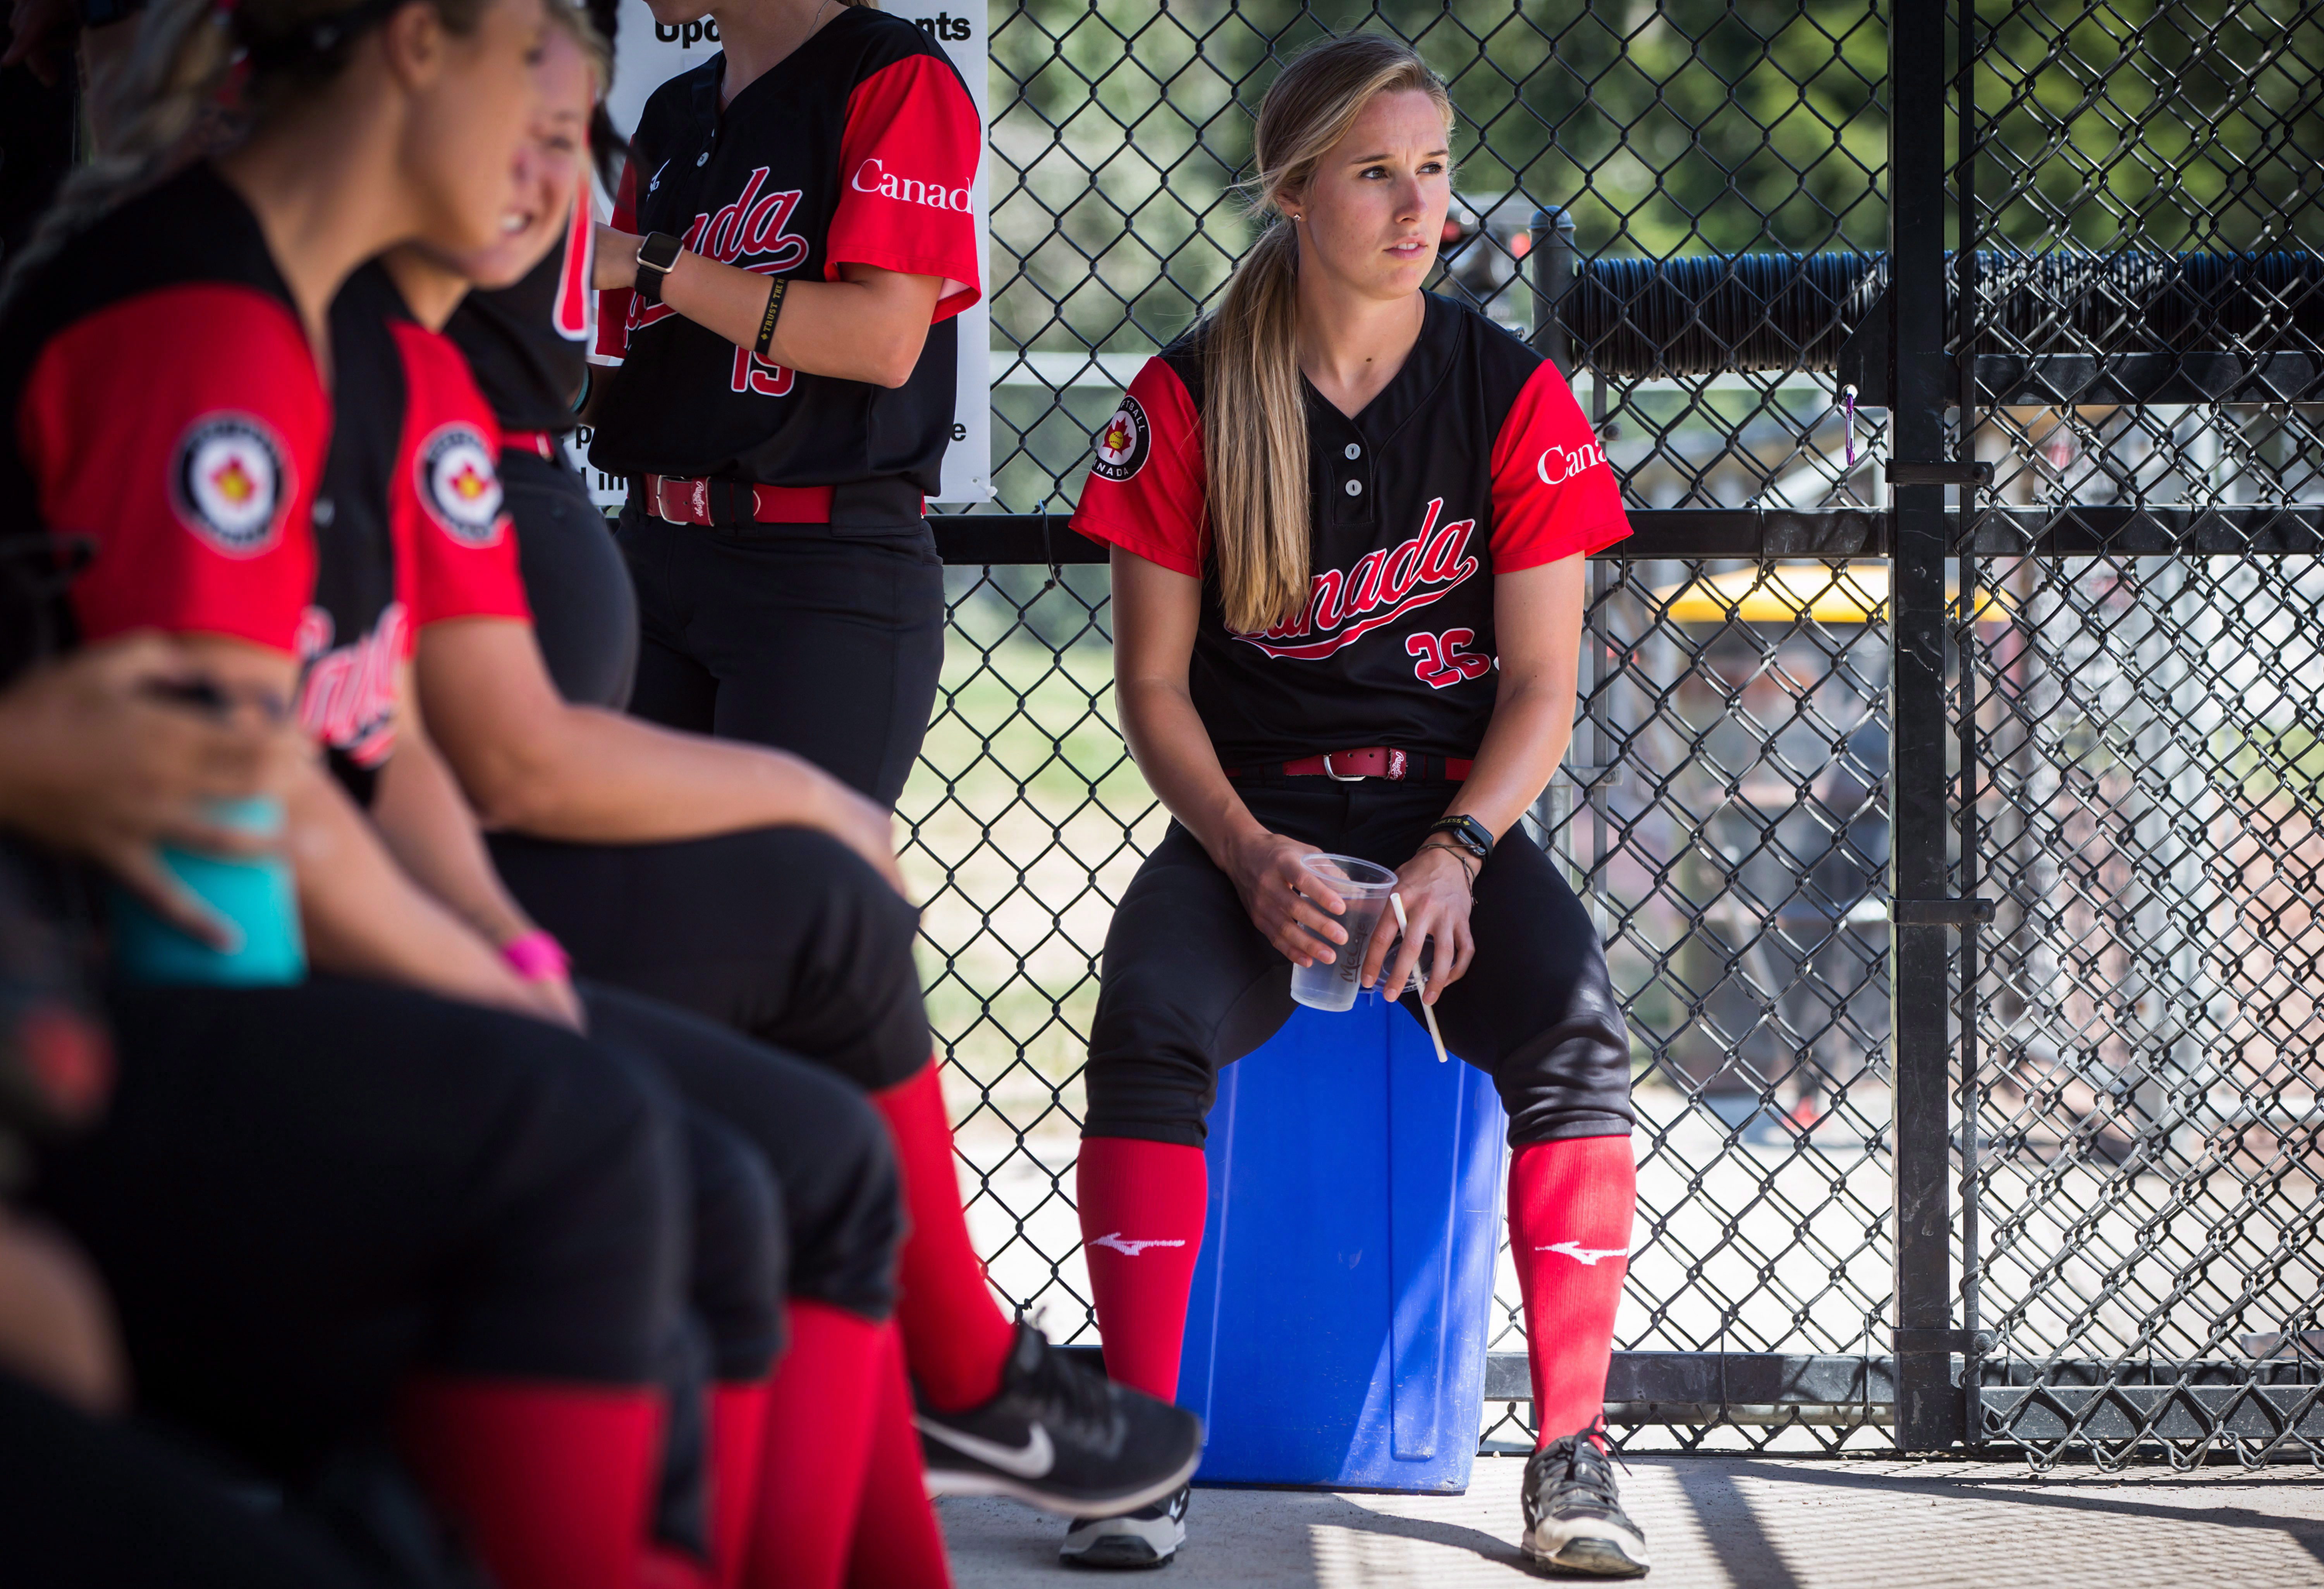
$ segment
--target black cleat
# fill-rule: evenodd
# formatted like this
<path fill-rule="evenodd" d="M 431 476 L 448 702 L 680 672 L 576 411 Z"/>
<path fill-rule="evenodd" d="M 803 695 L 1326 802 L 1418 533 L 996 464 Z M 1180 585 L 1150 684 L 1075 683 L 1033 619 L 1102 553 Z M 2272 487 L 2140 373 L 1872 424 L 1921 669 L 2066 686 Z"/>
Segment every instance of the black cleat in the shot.
<path fill-rule="evenodd" d="M 1622 1511 L 1610 1462 L 1585 1432 L 1560 1438 L 1533 1454 L 1526 1468 L 1523 1495 L 1524 1537 L 1521 1548 L 1529 1566 L 1544 1573 L 1608 1577 L 1644 1576 L 1651 1566 L 1640 1529 Z"/>
<path fill-rule="evenodd" d="M 1202 1428 L 1195 1415 L 1117 1384 L 1052 1348 L 1040 1332 L 1022 1321 L 998 1393 L 983 1405 L 952 1414 L 920 1405 L 914 1417 L 922 1438 L 927 1492 L 932 1495 L 1006 1495 L 1068 1519 L 1121 1514 L 1158 1502 L 1186 1483 L 1201 1458 Z"/>
<path fill-rule="evenodd" d="M 1060 1551 L 1061 1560 L 1070 1566 L 1116 1570 L 1152 1568 L 1168 1565 L 1185 1541 L 1190 1491 L 1184 1484 L 1164 1501 L 1120 1516 L 1074 1519 Z"/>

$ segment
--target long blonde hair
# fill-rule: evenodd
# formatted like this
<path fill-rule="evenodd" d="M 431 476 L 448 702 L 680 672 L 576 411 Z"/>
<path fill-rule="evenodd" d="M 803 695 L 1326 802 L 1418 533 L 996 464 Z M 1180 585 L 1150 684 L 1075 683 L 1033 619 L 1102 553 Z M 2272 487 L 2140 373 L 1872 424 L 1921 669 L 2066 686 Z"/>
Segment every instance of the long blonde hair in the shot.
<path fill-rule="evenodd" d="M 1273 217 L 1236 268 L 1219 303 L 1203 323 L 1206 390 L 1203 422 L 1207 505 L 1226 624 L 1236 632 L 1257 633 L 1294 612 L 1308 592 L 1310 563 L 1308 436 L 1296 344 L 1297 240 L 1293 226 L 1281 219 L 1279 195 L 1305 187 L 1323 156 L 1344 136 L 1372 99 L 1384 93 L 1416 90 L 1427 94 L 1451 128 L 1453 114 L 1445 85 L 1408 43 L 1380 35 L 1357 34 L 1322 42 L 1295 58 L 1270 84 L 1259 109 L 1254 142 L 1255 175 L 1246 185 L 1257 213 Z"/>

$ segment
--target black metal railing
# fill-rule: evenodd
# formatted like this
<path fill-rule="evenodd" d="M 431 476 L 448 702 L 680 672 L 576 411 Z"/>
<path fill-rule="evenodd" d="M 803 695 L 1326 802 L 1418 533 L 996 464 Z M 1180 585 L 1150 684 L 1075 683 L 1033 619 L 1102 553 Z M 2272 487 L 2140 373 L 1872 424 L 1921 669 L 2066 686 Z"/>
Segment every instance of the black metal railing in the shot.
<path fill-rule="evenodd" d="M 1102 553 L 1064 528 L 1095 429 L 1142 355 L 1183 328 L 1249 234 L 1229 195 L 1272 61 L 1325 26 L 1388 27 L 1420 41 L 1463 110 L 1461 224 L 1442 284 L 1534 339 L 1569 370 L 1623 480 L 1637 534 L 1592 565 L 1576 741 L 1535 822 L 1596 914 L 1635 1038 L 1641 1208 L 1609 1407 L 1628 1441 L 2097 1454 L 2226 1449 L 2251 1463 L 2324 1452 L 2324 1069 L 2311 969 L 2324 948 L 2324 220 L 2310 168 L 2324 134 L 2324 10 L 2310 0 L 1732 5 L 1692 0 L 1540 13 L 1474 0 L 1335 14 L 1294 0 L 1207 0 L 1168 7 L 1023 0 L 992 13 L 996 503 L 940 522 L 954 623 L 939 716 L 904 805 L 978 1235 L 1000 1286 L 1064 1336 L 1092 1340 L 1070 1195 L 1081 1061 L 1106 916 L 1164 820 L 1113 725 Z M 1523 1428 L 1523 1328 L 1510 1286 L 1486 1382 L 1494 1418 Z"/>

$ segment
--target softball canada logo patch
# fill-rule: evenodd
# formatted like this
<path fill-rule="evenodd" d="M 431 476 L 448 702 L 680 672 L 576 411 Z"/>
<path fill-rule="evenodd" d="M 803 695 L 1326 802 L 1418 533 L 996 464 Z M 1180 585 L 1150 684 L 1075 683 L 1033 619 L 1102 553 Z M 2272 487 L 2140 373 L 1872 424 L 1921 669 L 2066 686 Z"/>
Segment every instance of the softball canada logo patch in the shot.
<path fill-rule="evenodd" d="M 290 491 L 284 449 L 272 430 L 258 418 L 239 412 L 207 415 L 189 428 L 178 447 L 172 475 L 173 503 L 182 522 L 212 548 L 228 556 L 247 557 L 264 552 L 274 545 Z"/>
<path fill-rule="evenodd" d="M 494 544 L 499 535 L 503 498 L 493 460 L 480 434 L 468 425 L 455 423 L 439 427 L 422 444 L 416 460 L 420 500 L 445 532 L 464 545 L 481 547 Z"/>
<path fill-rule="evenodd" d="M 1101 477 L 1119 483 L 1135 476 L 1147 460 L 1150 448 L 1150 428 L 1142 407 L 1136 398 L 1124 396 L 1120 405 L 1097 436 L 1094 471 Z"/>

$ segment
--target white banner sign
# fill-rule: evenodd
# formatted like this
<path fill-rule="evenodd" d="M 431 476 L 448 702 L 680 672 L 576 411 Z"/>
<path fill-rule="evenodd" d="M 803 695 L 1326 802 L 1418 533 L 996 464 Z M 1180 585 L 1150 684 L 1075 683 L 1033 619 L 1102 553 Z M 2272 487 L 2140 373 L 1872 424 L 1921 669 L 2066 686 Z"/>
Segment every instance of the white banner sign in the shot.
<path fill-rule="evenodd" d="M 634 130 L 646 101 L 663 81 L 707 60 L 719 50 L 715 22 L 707 17 L 674 26 L 657 23 L 643 0 L 622 0 L 616 40 L 616 69 L 607 110 L 623 134 Z M 991 498 L 991 400 L 989 309 L 983 297 L 957 317 L 958 380 L 954 427 L 943 465 L 941 491 L 930 501 L 949 503 L 983 502 Z M 881 0 L 880 10 L 915 23 L 952 58 L 972 93 L 981 124 L 988 123 L 986 21 L 982 6 L 929 0 Z M 972 197 L 982 274 L 989 294 L 988 152 L 979 163 Z M 590 470 L 587 476 L 600 502 L 616 506 L 623 498 L 621 482 Z M 586 454 L 586 430 L 575 436 L 576 450 Z"/>

